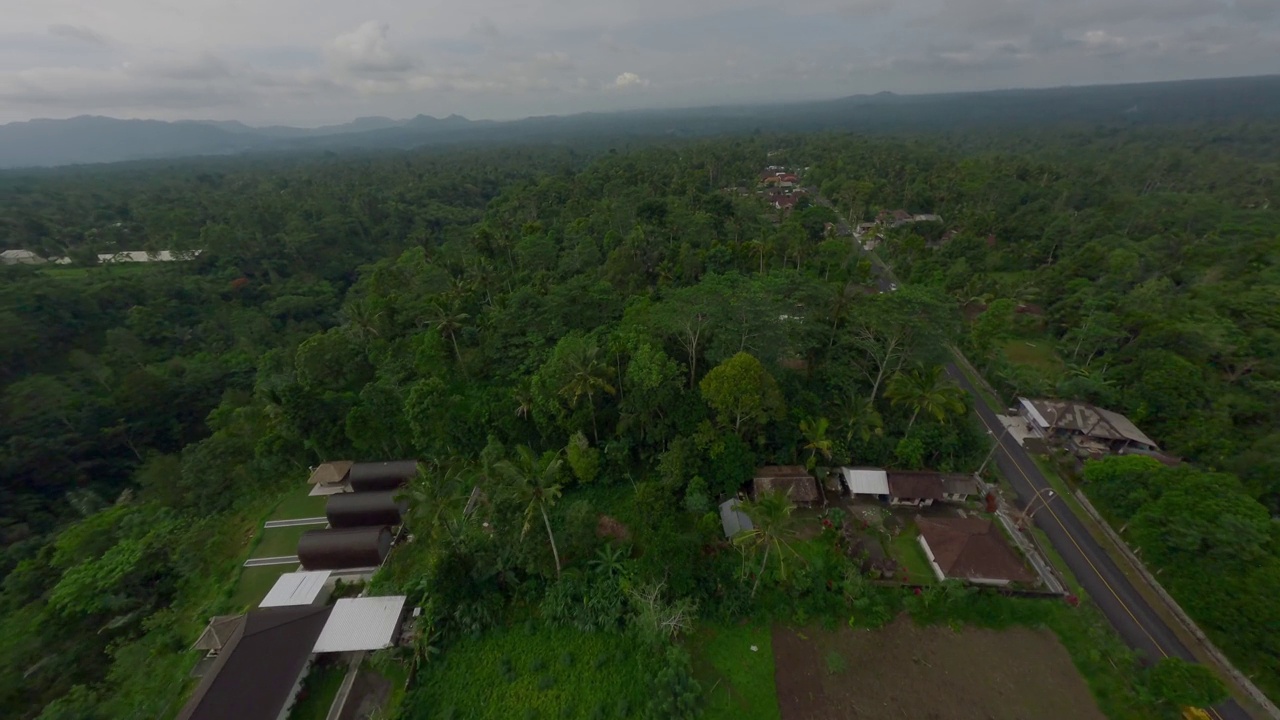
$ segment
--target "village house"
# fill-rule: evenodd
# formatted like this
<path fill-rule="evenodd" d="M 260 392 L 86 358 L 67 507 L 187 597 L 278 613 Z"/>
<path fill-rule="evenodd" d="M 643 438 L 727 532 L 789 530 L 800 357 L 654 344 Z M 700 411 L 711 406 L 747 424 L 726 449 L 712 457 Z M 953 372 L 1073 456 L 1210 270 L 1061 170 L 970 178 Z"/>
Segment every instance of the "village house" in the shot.
<path fill-rule="evenodd" d="M 12 249 L 0 252 L 0 264 L 10 265 L 17 264 L 24 264 L 29 265 L 40 264 L 44 264 L 46 260 L 32 251 L 21 249 Z"/>
<path fill-rule="evenodd" d="M 741 502 L 735 497 L 725 501 L 718 506 L 722 523 L 722 528 L 726 539 L 732 539 L 741 532 L 753 530 L 754 526 L 749 516 L 741 510 Z"/>
<path fill-rule="evenodd" d="M 979 492 L 978 484 L 971 476 L 960 473 L 943 473 L 928 471 L 899 471 L 870 468 L 841 467 L 840 472 L 842 481 L 852 497 L 863 497 L 880 500 L 896 506 L 901 505 L 920 507 L 927 507 L 936 502 L 964 502 Z"/>
<path fill-rule="evenodd" d="M 1063 443 L 1075 454 L 1095 458 L 1105 455 L 1133 453 L 1154 455 L 1159 454 L 1159 446 L 1123 415 L 1084 403 L 1072 401 L 1019 398 L 1018 413 L 1025 421 L 1030 432 L 1035 437 Z"/>
<path fill-rule="evenodd" d="M 781 492 L 785 494 L 798 506 L 812 506 L 818 504 L 822 498 L 815 478 L 803 466 L 766 466 L 757 470 L 753 482 L 753 497 L 758 498 L 763 494 Z"/>
<path fill-rule="evenodd" d="M 997 527 L 989 520 L 974 517 L 964 518 L 949 518 L 916 516 L 915 522 L 919 532 L 918 541 L 939 581 L 954 579 L 981 585 L 1005 586 L 1014 583 L 1032 583 L 1035 579 L 1022 560 L 1009 546 Z"/>

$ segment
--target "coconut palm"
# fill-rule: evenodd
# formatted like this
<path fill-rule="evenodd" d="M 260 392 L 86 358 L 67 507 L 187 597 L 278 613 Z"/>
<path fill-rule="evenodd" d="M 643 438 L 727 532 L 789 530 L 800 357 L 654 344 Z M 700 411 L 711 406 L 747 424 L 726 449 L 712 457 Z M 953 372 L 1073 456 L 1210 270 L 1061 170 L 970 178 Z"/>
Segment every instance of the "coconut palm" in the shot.
<path fill-rule="evenodd" d="M 755 501 L 743 502 L 739 508 L 751 518 L 754 526 L 751 530 L 745 530 L 733 539 L 734 544 L 745 553 L 750 552 L 761 553 L 761 564 L 751 591 L 753 599 L 771 557 L 777 557 L 780 577 L 786 578 L 786 558 L 788 554 L 800 557 L 790 543 L 796 536 L 793 514 L 795 506 L 785 492 L 781 492 L 761 493 Z"/>
<path fill-rule="evenodd" d="M 434 465 L 419 464 L 417 475 L 403 493 L 410 502 L 410 526 L 433 542 L 443 532 L 452 541 L 457 541 L 460 532 L 462 516 L 470 488 L 469 475 L 459 463 L 444 465 Z"/>
<path fill-rule="evenodd" d="M 814 419 L 807 419 L 800 422 L 799 427 L 806 442 L 804 449 L 808 451 L 807 467 L 811 472 L 816 465 L 816 458 L 819 453 L 824 459 L 829 461 L 832 457 L 833 442 L 828 436 L 830 422 L 825 416 Z"/>
<path fill-rule="evenodd" d="M 962 415 L 965 411 L 964 391 L 942 376 L 942 367 L 937 365 L 929 367 L 917 367 L 913 369 L 899 372 L 890 380 L 885 393 L 894 406 L 904 405 L 914 408 L 907 428 L 910 430 L 922 410 L 940 422 L 944 422 L 952 415 Z"/>
<path fill-rule="evenodd" d="M 596 418 L 595 399 L 596 394 L 615 395 L 617 391 L 610 382 L 614 374 L 614 368 L 600 357 L 600 347 L 592 342 L 585 341 L 575 347 L 575 351 L 567 358 L 569 378 L 565 385 L 558 392 L 568 400 L 571 408 L 576 408 L 581 400 L 585 397 L 588 403 L 591 416 L 594 438 L 597 444 L 599 440 Z"/>
<path fill-rule="evenodd" d="M 459 367 L 461 368 L 461 359 L 459 347 L 456 339 L 456 335 L 471 316 L 461 311 L 455 300 L 448 308 L 438 303 L 431 305 L 432 312 L 427 321 L 451 341 Z"/>
<path fill-rule="evenodd" d="M 862 443 L 868 442 L 873 435 L 883 435 L 883 419 L 871 399 L 852 395 L 848 395 L 841 400 L 837 406 L 837 428 L 844 433 L 845 441 L 851 443 L 856 436 Z"/>
<path fill-rule="evenodd" d="M 560 482 L 563 460 L 558 454 L 549 453 L 539 456 L 526 446 L 521 445 L 516 448 L 515 460 L 505 460 L 496 464 L 496 470 L 507 482 L 506 490 L 524 506 L 524 519 L 520 538 L 524 540 L 536 519 L 540 515 L 547 533 L 555 563 L 557 579 L 562 571 L 554 534 L 549 520 L 548 509 L 554 506 L 561 494 Z"/>

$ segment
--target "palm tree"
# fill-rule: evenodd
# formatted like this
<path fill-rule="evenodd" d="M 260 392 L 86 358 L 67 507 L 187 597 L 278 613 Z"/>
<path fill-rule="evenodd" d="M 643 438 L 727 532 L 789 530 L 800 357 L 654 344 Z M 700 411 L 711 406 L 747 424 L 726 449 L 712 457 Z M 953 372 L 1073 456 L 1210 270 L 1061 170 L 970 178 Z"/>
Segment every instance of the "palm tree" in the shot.
<path fill-rule="evenodd" d="M 883 431 L 883 420 L 870 398 L 849 395 L 842 399 L 837 407 L 837 426 L 843 430 L 846 442 L 852 442 L 855 437 L 863 443 L 868 442 L 872 435 L 881 435 Z"/>
<path fill-rule="evenodd" d="M 568 397 L 570 408 L 576 408 L 581 399 L 585 396 L 589 405 L 595 442 L 599 442 L 594 399 L 597 393 L 612 395 L 616 394 L 616 389 L 608 382 L 613 378 L 614 368 L 600 358 L 599 346 L 590 341 L 586 341 L 578 345 L 568 358 L 569 379 L 559 392 L 563 396 Z"/>
<path fill-rule="evenodd" d="M 786 578 L 785 559 L 788 553 L 800 558 L 790 543 L 796 536 L 792 514 L 796 507 L 785 492 L 761 493 L 756 500 L 742 503 L 740 507 L 752 520 L 754 527 L 739 534 L 733 540 L 734 544 L 742 550 L 762 553 L 762 561 L 750 594 L 753 599 L 772 554 L 777 556 L 780 576 Z"/>
<path fill-rule="evenodd" d="M 560 476 L 564 460 L 557 454 L 549 453 L 539 456 L 526 446 L 521 445 L 516 448 L 517 455 L 514 461 L 507 459 L 496 464 L 496 469 L 509 484 L 507 490 L 525 507 L 521 538 L 525 538 L 539 514 L 542 518 L 554 557 L 557 577 L 560 578 L 561 568 L 557 547 L 547 511 L 554 506 L 561 494 Z"/>
<path fill-rule="evenodd" d="M 456 300 L 446 309 L 443 305 L 436 303 L 432 305 L 432 314 L 428 322 L 450 339 L 460 368 L 462 363 L 458 344 L 456 338 L 456 334 L 470 317 L 467 313 L 461 312 Z"/>
<path fill-rule="evenodd" d="M 821 454 L 826 460 L 830 461 L 832 454 L 833 442 L 827 435 L 830 423 L 828 419 L 824 417 L 802 420 L 799 425 L 802 434 L 806 441 L 804 449 L 810 451 L 806 466 L 808 470 L 812 471 L 816 465 L 816 455 Z"/>
<path fill-rule="evenodd" d="M 410 525 L 433 541 L 443 529 L 451 541 L 457 541 L 462 513 L 468 498 L 469 486 L 468 475 L 458 463 L 446 465 L 433 465 L 419 464 L 418 473 L 404 493 L 410 502 Z"/>
<path fill-rule="evenodd" d="M 912 407 L 913 411 L 908 427 L 909 432 L 920 412 L 924 411 L 940 422 L 945 422 L 949 415 L 959 415 L 964 413 L 966 409 L 963 390 L 943 377 L 941 366 L 919 367 L 905 371 L 900 371 L 890 380 L 885 393 L 894 406 L 905 405 Z"/>

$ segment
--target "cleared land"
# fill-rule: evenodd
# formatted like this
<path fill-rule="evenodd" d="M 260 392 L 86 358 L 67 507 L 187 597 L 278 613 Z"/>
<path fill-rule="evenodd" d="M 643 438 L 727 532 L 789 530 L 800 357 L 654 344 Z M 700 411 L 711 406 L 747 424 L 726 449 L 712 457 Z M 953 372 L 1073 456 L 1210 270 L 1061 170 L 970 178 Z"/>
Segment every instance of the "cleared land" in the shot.
<path fill-rule="evenodd" d="M 266 595 L 281 575 L 298 570 L 300 565 L 294 564 L 243 568 L 230 600 L 232 606 L 242 608 L 249 608 L 256 607 Z"/>
<path fill-rule="evenodd" d="M 908 718 L 926 720 L 1024 720 L 1102 720 L 1103 716 L 1062 644 L 1049 632 L 1022 628 L 1000 631 L 967 628 L 958 632 L 939 626 L 921 627 L 901 618 L 885 628 L 872 631 L 843 629 L 833 632 L 815 628 L 793 629 L 777 626 L 773 632 L 777 692 L 782 720 L 843 720 L 847 718 Z"/>
<path fill-rule="evenodd" d="M 701 627 L 687 642 L 693 658 L 695 679 L 700 683 L 706 704 L 704 712 L 704 720 L 775 720 L 779 719 L 778 700 L 774 682 L 775 667 L 769 627 L 762 625 L 715 625 Z"/>
<path fill-rule="evenodd" d="M 261 531 L 259 542 L 250 554 L 250 558 L 262 558 L 292 556 L 296 554 L 299 539 L 305 532 L 321 528 L 325 526 L 307 525 L 278 528 L 268 528 Z"/>

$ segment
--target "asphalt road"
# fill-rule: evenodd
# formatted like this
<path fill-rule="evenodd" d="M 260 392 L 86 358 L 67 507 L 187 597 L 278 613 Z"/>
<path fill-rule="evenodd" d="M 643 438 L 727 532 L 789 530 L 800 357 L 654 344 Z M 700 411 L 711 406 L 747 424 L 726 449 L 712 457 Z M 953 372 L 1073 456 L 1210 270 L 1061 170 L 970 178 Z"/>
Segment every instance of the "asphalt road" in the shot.
<path fill-rule="evenodd" d="M 1024 509 L 1031 509 L 1032 500 L 1037 501 L 1031 521 L 1041 528 L 1080 584 L 1127 643 L 1153 661 L 1170 656 L 1198 662 L 1169 626 L 1155 612 L 1085 528 L 1072 509 L 1060 497 L 1043 492 L 1052 488 L 1034 462 L 1017 441 L 1006 433 L 1003 425 L 962 372 L 952 363 L 945 368 L 948 375 L 970 394 L 980 420 L 999 445 L 994 460 L 1017 494 Z M 1207 710 L 1214 720 L 1251 720 L 1250 716 L 1233 699 Z M 884 293 L 896 290 L 896 280 L 888 267 L 871 255 L 877 289 Z M 850 227 L 841 219 L 837 224 L 842 233 L 850 233 Z M 819 202 L 831 206 L 822 197 Z M 861 249 L 860 242 L 850 239 Z"/>

